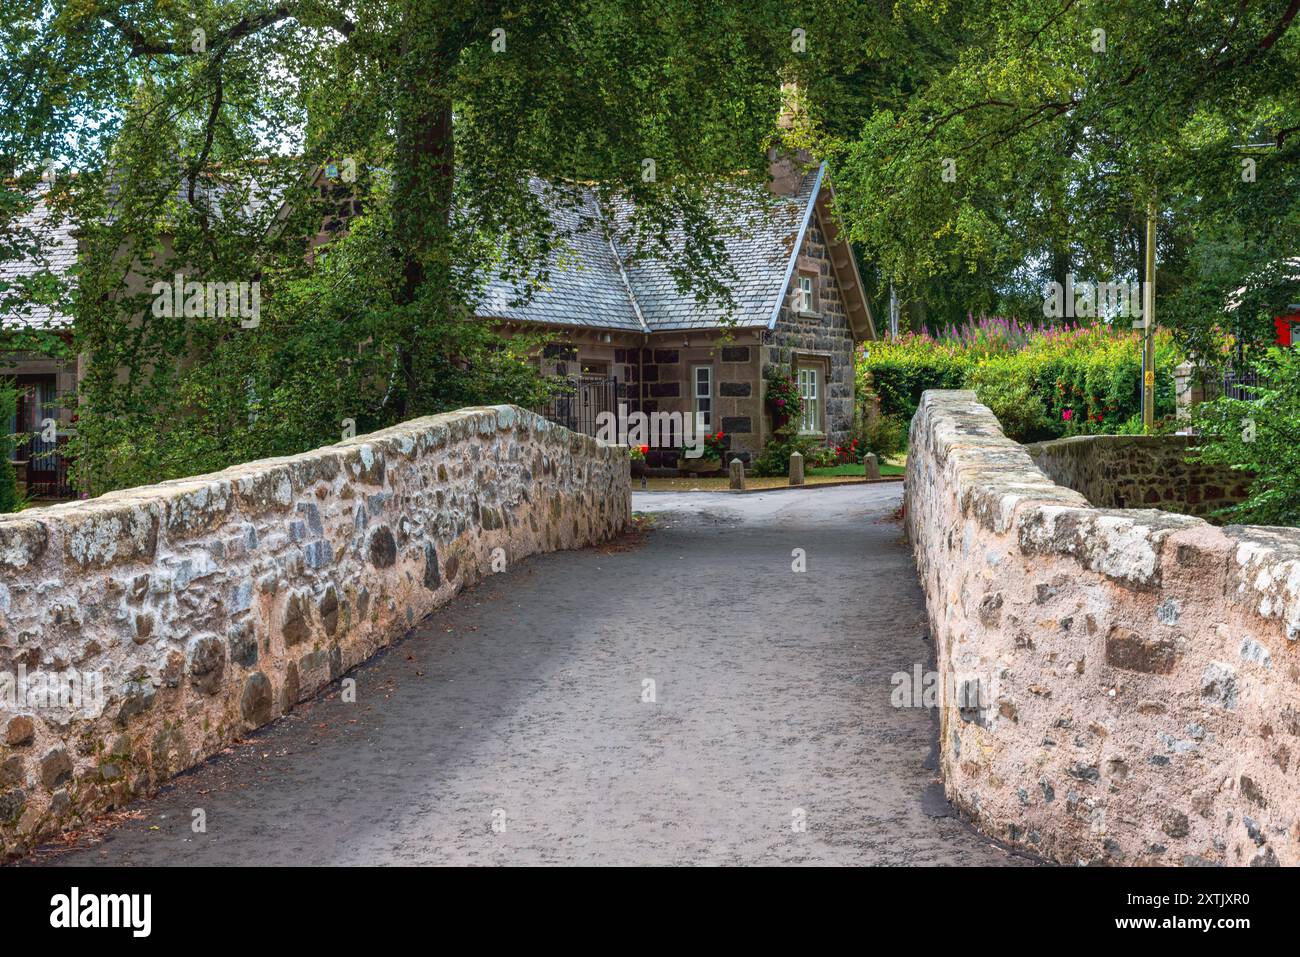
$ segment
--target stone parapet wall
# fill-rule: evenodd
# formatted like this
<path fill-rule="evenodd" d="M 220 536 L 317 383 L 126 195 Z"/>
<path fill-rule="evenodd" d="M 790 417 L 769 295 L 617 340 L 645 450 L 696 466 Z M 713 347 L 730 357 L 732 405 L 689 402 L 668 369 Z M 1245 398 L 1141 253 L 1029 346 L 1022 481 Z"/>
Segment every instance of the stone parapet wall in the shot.
<path fill-rule="evenodd" d="M 1297 865 L 1300 857 L 1300 530 L 1210 525 L 1200 519 L 1151 509 L 1100 509 L 1039 471 L 1024 447 L 1002 435 L 996 418 L 967 391 L 927 391 L 911 426 L 906 485 L 906 522 L 927 601 L 941 681 L 940 758 L 948 797 L 986 833 L 1065 863 Z"/>
<path fill-rule="evenodd" d="M 220 472 L 0 517 L 0 686 L 0 779 L 0 858 L 130 800 L 277 717 L 386 646 L 466 586 L 531 554 L 598 543 L 624 531 L 631 516 L 627 455 L 512 406 L 494 406 L 424 418 L 297 456 L 249 463 Z M 35 675 L 78 675 L 83 692 L 80 709 L 30 697 Z M 28 675 L 28 695 L 9 708 L 19 674 Z M 90 706 L 94 683 L 102 684 L 101 711 Z"/>
<path fill-rule="evenodd" d="M 1251 476 L 1220 466 L 1188 461 L 1195 439 L 1186 435 L 1126 436 L 1079 436 L 1025 446 L 1037 466 L 1056 483 L 1079 492 L 1093 505 L 1102 508 L 1150 507 L 1212 519 L 1216 511 L 1247 499 Z"/>

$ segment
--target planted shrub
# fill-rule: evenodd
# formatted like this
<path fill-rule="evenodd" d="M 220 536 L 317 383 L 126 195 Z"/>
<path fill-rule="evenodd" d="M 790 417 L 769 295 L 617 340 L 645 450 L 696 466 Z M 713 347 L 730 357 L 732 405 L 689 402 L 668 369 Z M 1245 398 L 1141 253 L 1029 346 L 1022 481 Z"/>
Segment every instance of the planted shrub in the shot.
<path fill-rule="evenodd" d="M 766 443 L 763 453 L 753 462 L 753 473 L 757 476 L 783 476 L 789 474 L 789 458 L 796 450 L 807 458 L 820 446 L 816 440 L 797 435 L 797 417 L 789 420 L 773 433 Z"/>
<path fill-rule="evenodd" d="M 858 358 L 858 392 L 865 397 L 873 391 L 879 396 L 882 416 L 895 416 L 909 422 L 925 389 L 971 388 L 998 417 L 1008 437 L 1024 442 L 1072 435 L 1126 432 L 1141 427 L 1141 343 L 1138 331 L 1101 325 L 1042 329 L 1027 337 L 1022 326 L 1000 336 L 994 323 L 977 336 L 956 336 L 940 341 L 926 335 L 909 335 L 894 341 L 868 343 Z M 1171 420 L 1176 410 L 1172 370 L 1183 359 L 1167 330 L 1156 333 L 1156 417 Z"/>
<path fill-rule="evenodd" d="M 1257 364 L 1259 383 L 1252 399 L 1222 398 L 1193 407 L 1193 422 L 1201 438 L 1197 458 L 1207 463 L 1226 466 L 1251 478 L 1249 498 L 1221 514 L 1235 523 L 1270 525 L 1300 526 L 1300 450 L 1294 424 L 1300 416 L 1300 354 L 1294 348 L 1273 348 Z"/>
<path fill-rule="evenodd" d="M 985 365 L 980 365 L 970 371 L 965 385 L 975 390 L 979 401 L 990 409 L 999 420 L 1005 434 L 1020 441 L 1036 441 L 1054 435 L 1046 404 L 1035 390 L 1035 383 L 1016 369 Z"/>
<path fill-rule="evenodd" d="M 16 471 L 12 463 L 14 452 L 14 440 L 9 430 L 11 421 L 16 409 L 17 395 L 13 388 L 5 382 L 0 381 L 0 513 L 9 513 L 17 510 L 21 501 L 18 492 Z"/>
<path fill-rule="evenodd" d="M 865 448 L 864 452 L 873 452 L 881 459 L 901 452 L 907 447 L 909 421 L 900 415 L 881 415 L 868 422 L 863 433 Z"/>

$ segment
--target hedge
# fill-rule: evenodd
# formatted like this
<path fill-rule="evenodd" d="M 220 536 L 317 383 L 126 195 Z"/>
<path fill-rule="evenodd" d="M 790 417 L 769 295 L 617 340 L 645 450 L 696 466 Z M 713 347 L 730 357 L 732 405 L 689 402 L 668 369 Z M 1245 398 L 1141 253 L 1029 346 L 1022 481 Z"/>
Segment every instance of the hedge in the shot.
<path fill-rule="evenodd" d="M 898 340 L 867 343 L 858 357 L 859 395 L 878 395 L 882 414 L 910 421 L 923 392 L 928 389 L 971 388 L 999 418 L 1008 436 L 1021 441 L 1034 441 L 1077 434 L 1126 433 L 1141 431 L 1141 334 L 1130 330 L 1096 326 L 1077 329 L 1051 330 L 1020 347 L 938 341 L 925 335 L 910 335 Z M 1159 331 L 1156 338 L 1156 417 L 1167 428 L 1176 413 L 1172 371 L 1182 358 L 1168 333 Z"/>

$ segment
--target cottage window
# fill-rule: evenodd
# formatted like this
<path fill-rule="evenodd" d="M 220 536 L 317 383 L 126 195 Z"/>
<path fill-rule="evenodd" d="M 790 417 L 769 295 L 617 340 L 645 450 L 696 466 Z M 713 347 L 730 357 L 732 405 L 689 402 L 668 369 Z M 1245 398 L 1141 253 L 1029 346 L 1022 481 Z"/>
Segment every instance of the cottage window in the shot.
<path fill-rule="evenodd" d="M 806 433 L 815 433 L 820 432 L 820 419 L 818 369 L 814 367 L 801 367 L 798 371 L 798 383 L 801 402 L 801 408 L 800 431 Z"/>
<path fill-rule="evenodd" d="M 798 293 L 797 297 L 798 307 L 801 312 L 810 313 L 815 311 L 813 277 L 801 274 L 798 278 Z"/>
<path fill-rule="evenodd" d="M 713 385 L 713 370 L 711 366 L 694 366 L 692 372 L 693 380 L 693 427 L 702 427 L 707 430 L 713 430 L 712 409 Z"/>

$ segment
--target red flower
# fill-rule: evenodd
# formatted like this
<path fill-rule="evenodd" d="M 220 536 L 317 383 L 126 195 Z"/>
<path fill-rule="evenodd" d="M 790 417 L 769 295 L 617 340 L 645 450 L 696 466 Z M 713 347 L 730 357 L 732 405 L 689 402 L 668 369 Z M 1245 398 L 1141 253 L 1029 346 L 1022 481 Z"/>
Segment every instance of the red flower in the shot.
<path fill-rule="evenodd" d="M 649 448 L 648 444 L 640 446 L 640 450 L 643 455 L 648 454 Z"/>

